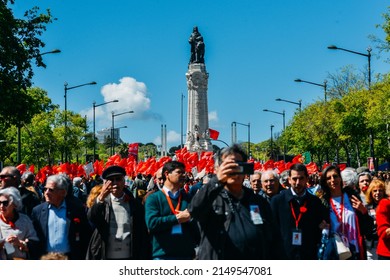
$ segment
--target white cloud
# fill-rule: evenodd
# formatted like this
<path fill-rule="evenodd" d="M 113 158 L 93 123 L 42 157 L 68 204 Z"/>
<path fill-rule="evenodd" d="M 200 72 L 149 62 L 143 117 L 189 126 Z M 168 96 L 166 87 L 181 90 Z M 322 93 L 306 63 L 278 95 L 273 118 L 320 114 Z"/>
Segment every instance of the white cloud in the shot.
<path fill-rule="evenodd" d="M 151 101 L 147 96 L 147 88 L 145 84 L 141 82 L 137 82 L 134 78 L 130 77 L 124 77 L 119 80 L 119 84 L 114 83 L 108 84 L 102 87 L 101 92 L 104 98 L 105 102 L 117 99 L 119 102 L 110 104 L 112 109 L 114 109 L 115 113 L 118 113 L 131 110 L 134 110 L 134 116 L 141 115 L 150 109 L 150 105 Z"/>
<path fill-rule="evenodd" d="M 112 111 L 115 114 L 120 114 L 129 111 L 134 111 L 134 113 L 125 114 L 115 117 L 115 120 L 122 120 L 126 118 L 141 119 L 155 119 L 160 120 L 161 116 L 150 112 L 151 99 L 147 96 L 147 87 L 143 82 L 139 82 L 135 79 L 131 77 L 124 77 L 119 80 L 119 83 L 111 83 L 104 85 L 100 90 L 104 100 L 102 103 L 97 102 L 98 107 L 95 107 L 95 119 L 96 123 L 99 123 L 99 127 L 111 127 L 112 119 Z M 93 119 L 93 108 L 81 112 L 80 115 L 87 115 L 88 119 Z M 109 103 L 103 106 L 98 105 L 118 99 L 118 102 Z"/>
<path fill-rule="evenodd" d="M 209 121 L 217 122 L 218 120 L 218 116 L 216 111 L 210 111 L 208 115 Z"/>

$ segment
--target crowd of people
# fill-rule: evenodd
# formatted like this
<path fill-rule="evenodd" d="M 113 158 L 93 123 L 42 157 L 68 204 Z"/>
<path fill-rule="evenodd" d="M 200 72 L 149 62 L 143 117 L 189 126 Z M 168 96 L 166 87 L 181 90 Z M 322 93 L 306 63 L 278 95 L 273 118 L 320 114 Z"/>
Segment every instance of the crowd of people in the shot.
<path fill-rule="evenodd" d="M 275 170 L 256 171 L 252 174 L 244 174 L 238 163 L 248 161 L 247 155 L 238 144 L 220 150 L 214 157 L 215 167 L 213 173 L 194 176 L 188 172 L 185 163 L 173 160 L 168 161 L 151 176 L 138 175 L 129 179 L 124 168 L 117 165 L 107 166 L 100 176 L 72 178 L 65 173 L 51 175 L 40 185 L 34 178 L 34 173 L 27 171 L 21 173 L 15 166 L 5 166 L 0 173 L 0 259 L 123 260 L 131 259 L 176 260 L 243 260 L 247 259 L 280 260 L 332 260 L 341 259 L 364 260 L 390 259 L 390 178 L 388 172 L 371 173 L 365 168 L 345 168 L 342 172 L 336 165 L 328 165 L 320 172 L 310 174 L 303 163 L 295 163 L 280 174 Z M 347 248 L 348 254 L 341 255 L 337 242 L 342 242 Z"/>

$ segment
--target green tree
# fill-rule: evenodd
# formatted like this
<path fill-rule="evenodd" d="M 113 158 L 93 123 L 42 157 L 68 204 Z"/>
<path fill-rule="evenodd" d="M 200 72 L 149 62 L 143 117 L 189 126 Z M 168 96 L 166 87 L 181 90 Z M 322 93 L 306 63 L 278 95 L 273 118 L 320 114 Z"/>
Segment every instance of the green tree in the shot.
<path fill-rule="evenodd" d="M 27 93 L 27 88 L 31 87 L 31 80 L 33 76 L 32 63 L 34 62 L 39 67 L 45 67 L 39 50 L 46 45 L 39 38 L 46 29 L 47 24 L 52 23 L 53 17 L 48 9 L 45 14 L 39 14 L 39 8 L 35 7 L 25 12 L 23 19 L 18 19 L 14 17 L 11 7 L 15 1 L 1 0 L 0 5 L 0 59 L 1 63 L 0 68 L 0 92 L 2 104 L 12 104 L 12 106 L 0 106 L 0 122 L 19 125 L 24 122 L 28 122 L 34 114 L 36 108 L 31 106 L 33 103 L 32 96 Z M 24 112 L 20 113 L 15 114 L 15 112 Z"/>

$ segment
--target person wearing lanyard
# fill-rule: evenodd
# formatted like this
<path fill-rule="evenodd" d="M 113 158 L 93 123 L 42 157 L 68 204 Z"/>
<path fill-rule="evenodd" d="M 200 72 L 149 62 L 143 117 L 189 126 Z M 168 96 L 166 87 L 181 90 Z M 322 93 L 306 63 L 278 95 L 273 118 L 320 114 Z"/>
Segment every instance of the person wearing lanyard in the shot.
<path fill-rule="evenodd" d="M 330 232 L 331 236 L 335 231 L 341 235 L 344 242 L 349 244 L 352 255 L 351 259 L 367 259 L 365 239 L 372 234 L 374 227 L 373 219 L 369 216 L 368 211 L 361 200 L 359 194 L 351 188 L 342 188 L 342 179 L 340 169 L 336 166 L 331 165 L 323 169 L 320 182 L 323 193 L 323 197 L 321 198 L 324 204 L 328 209 L 328 215 L 330 219 Z"/>
<path fill-rule="evenodd" d="M 164 164 L 162 171 L 164 179 L 164 186 L 159 190 L 149 196 L 145 202 L 145 220 L 152 239 L 152 255 L 153 259 L 195 259 L 195 248 L 197 244 L 197 226 L 192 220 L 187 208 L 190 198 L 183 189 L 185 181 L 185 167 L 184 163 L 176 161 L 172 161 Z"/>
<path fill-rule="evenodd" d="M 305 165 L 301 164 L 295 164 L 290 167 L 288 179 L 291 187 L 277 195 L 271 200 L 271 207 L 275 222 L 279 230 L 278 233 L 281 240 L 278 250 L 280 259 L 303 260 L 312 260 L 317 259 L 318 246 L 321 241 L 321 233 L 322 229 L 328 226 L 326 209 L 319 198 L 307 191 L 307 184 L 309 176 Z"/>

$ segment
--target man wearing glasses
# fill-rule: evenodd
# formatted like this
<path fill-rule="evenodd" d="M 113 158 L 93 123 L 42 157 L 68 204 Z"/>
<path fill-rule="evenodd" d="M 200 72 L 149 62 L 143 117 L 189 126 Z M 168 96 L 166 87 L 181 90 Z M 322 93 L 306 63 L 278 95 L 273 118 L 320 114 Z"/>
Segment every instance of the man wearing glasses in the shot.
<path fill-rule="evenodd" d="M 45 202 L 35 207 L 32 212 L 32 220 L 36 231 L 41 242 L 40 246 L 41 250 L 39 257 L 47 253 L 55 252 L 65 255 L 72 260 L 78 260 L 85 259 L 88 244 L 91 234 L 91 229 L 86 215 L 86 211 L 81 201 L 72 195 L 67 195 L 71 182 L 67 175 L 63 174 L 48 176 L 44 190 Z"/>
<path fill-rule="evenodd" d="M 18 189 L 22 198 L 23 207 L 21 212 L 31 217 L 32 210 L 35 206 L 39 205 L 41 201 L 39 199 L 33 192 L 29 190 L 25 187 L 21 185 L 21 176 L 20 172 L 16 167 L 12 166 L 6 166 L 1 170 L 0 175 L 0 190 L 9 187 L 14 187 Z"/>

